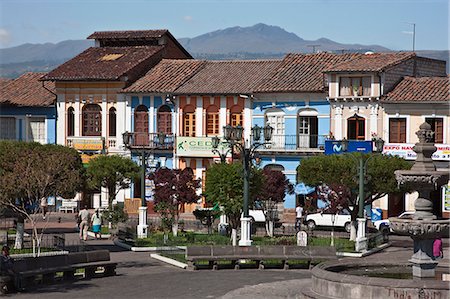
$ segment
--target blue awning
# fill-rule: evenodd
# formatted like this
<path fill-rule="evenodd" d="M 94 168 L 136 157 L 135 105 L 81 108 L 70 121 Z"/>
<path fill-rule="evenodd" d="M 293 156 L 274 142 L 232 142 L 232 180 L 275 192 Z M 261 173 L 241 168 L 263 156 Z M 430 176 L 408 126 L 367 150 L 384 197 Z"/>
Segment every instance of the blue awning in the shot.
<path fill-rule="evenodd" d="M 311 193 L 315 191 L 315 187 L 313 187 L 306 185 L 303 183 L 299 183 L 295 185 L 294 192 L 299 195 L 306 195 Z"/>

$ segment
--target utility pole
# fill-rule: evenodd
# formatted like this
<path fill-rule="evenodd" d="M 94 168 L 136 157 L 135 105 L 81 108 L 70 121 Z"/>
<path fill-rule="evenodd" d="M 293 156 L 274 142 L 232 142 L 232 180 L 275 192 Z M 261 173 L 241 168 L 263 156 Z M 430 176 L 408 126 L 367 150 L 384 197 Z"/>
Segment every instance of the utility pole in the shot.
<path fill-rule="evenodd" d="M 402 33 L 412 34 L 413 38 L 412 43 L 412 51 L 415 52 L 415 31 L 416 23 L 407 22 L 405 23 L 413 26 L 413 31 L 411 32 L 405 32 L 405 31 Z"/>

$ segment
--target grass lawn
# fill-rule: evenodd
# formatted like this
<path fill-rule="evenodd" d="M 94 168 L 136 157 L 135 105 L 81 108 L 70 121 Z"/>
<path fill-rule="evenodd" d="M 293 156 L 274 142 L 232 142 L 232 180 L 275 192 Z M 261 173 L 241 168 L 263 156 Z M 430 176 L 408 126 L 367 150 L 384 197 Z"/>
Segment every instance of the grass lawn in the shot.
<path fill-rule="evenodd" d="M 10 248 L 10 254 L 22 254 L 33 253 L 33 249 L 32 248 L 28 248 L 18 249 Z M 44 252 L 58 251 L 57 249 L 42 247 L 40 249 L 41 253 Z M 36 251 L 37 253 L 37 248 Z"/>

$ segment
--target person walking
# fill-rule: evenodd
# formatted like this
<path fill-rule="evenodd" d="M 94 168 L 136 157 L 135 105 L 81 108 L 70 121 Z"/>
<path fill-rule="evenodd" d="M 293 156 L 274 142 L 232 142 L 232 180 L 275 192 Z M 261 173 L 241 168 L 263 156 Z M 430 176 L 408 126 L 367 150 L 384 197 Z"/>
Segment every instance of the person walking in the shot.
<path fill-rule="evenodd" d="M 46 216 L 48 208 L 48 202 L 46 197 L 42 197 L 44 198 L 41 198 L 40 202 L 40 206 L 42 211 L 43 219 L 44 221 L 46 218 Z"/>
<path fill-rule="evenodd" d="M 94 214 L 92 215 L 91 220 L 92 230 L 95 235 L 95 239 L 101 239 L 101 227 L 102 221 L 101 216 L 99 212 L 99 209 L 96 209 Z"/>
<path fill-rule="evenodd" d="M 87 239 L 87 234 L 89 226 L 90 218 L 90 214 L 88 210 L 86 204 L 83 209 L 79 211 L 79 213 L 78 215 L 80 219 L 80 232 L 79 234 L 81 240 L 82 238 L 85 242 Z"/>
<path fill-rule="evenodd" d="M 433 253 L 434 259 L 442 259 L 443 257 L 442 241 L 441 237 L 438 237 L 438 238 L 434 240 L 433 245 Z"/>

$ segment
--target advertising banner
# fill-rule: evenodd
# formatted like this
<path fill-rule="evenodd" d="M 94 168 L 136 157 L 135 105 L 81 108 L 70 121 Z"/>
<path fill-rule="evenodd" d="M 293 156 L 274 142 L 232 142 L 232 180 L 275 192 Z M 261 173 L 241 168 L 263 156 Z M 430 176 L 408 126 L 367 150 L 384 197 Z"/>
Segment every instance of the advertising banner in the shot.
<path fill-rule="evenodd" d="M 449 184 L 443 187 L 442 197 L 443 195 L 442 202 L 442 211 L 445 212 L 450 212 L 450 184 Z"/>
<path fill-rule="evenodd" d="M 348 141 L 348 148 L 346 152 L 347 153 L 356 152 L 367 153 L 371 153 L 373 148 L 372 143 L 372 141 L 363 141 L 352 140 Z M 325 140 L 325 154 L 327 155 L 336 154 L 340 154 L 344 153 L 342 146 L 342 141 L 334 140 Z"/>
<path fill-rule="evenodd" d="M 406 160 L 415 160 L 417 156 L 413 150 L 414 144 L 404 143 L 390 143 L 384 145 L 383 150 L 383 154 L 392 155 L 398 156 L 403 158 Z M 435 144 L 437 150 L 433 153 L 432 158 L 433 160 L 446 161 L 450 161 L 450 144 Z"/>
<path fill-rule="evenodd" d="M 212 141 L 212 137 L 186 137 L 180 136 L 182 137 L 177 137 L 176 142 L 176 151 L 178 156 L 199 157 L 214 157 L 218 156 L 217 153 L 213 153 Z M 222 141 L 219 144 L 218 148 L 219 152 L 225 152 L 228 147 L 228 145 Z"/>

